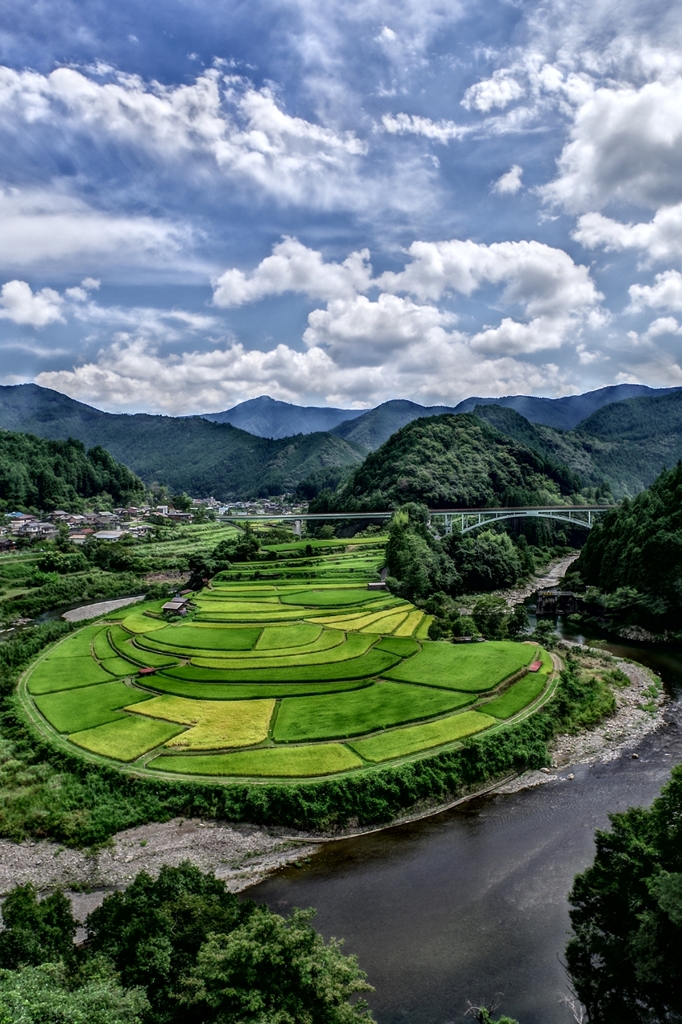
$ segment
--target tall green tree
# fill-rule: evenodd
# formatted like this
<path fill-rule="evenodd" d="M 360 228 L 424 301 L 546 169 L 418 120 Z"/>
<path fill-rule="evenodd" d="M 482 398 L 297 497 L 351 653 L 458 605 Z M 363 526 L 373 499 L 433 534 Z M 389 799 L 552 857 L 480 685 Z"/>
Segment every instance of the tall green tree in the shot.
<path fill-rule="evenodd" d="M 576 993 L 586 1007 L 589 1020 L 595 1024 L 671 1024 L 682 1020 L 682 809 L 682 765 L 673 769 L 672 778 L 650 809 L 636 808 L 611 816 L 611 830 L 597 832 L 595 862 L 577 878 L 569 897 L 573 934 L 566 949 L 566 960 Z"/>

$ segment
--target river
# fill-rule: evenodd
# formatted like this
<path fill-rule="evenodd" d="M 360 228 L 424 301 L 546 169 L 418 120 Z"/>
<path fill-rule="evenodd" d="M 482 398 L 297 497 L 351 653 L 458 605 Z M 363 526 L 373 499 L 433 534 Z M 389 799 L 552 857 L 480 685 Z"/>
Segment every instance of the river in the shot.
<path fill-rule="evenodd" d="M 567 895 L 575 875 L 594 858 L 594 829 L 608 827 L 608 813 L 651 803 L 670 774 L 671 766 L 682 760 L 682 712 L 675 702 L 668 713 L 666 727 L 640 742 L 638 761 L 626 756 L 609 763 L 565 768 L 557 781 L 511 795 L 483 797 L 436 817 L 368 836 L 327 845 L 300 869 L 289 867 L 248 891 L 251 897 L 284 914 L 296 906 L 317 908 L 316 925 L 325 937 L 344 937 L 346 952 L 355 953 L 376 990 L 367 998 L 379 1024 L 447 1024 L 464 1021 L 468 1003 L 498 1003 L 500 1011 L 518 1019 L 521 1024 L 571 1024 L 574 1015 L 560 999 L 570 991 L 561 961 L 569 927 Z M 607 645 L 613 652 L 651 665 L 674 690 L 682 683 L 682 654 L 654 647 L 620 643 Z M 565 778 L 570 770 L 576 775 L 572 782 Z"/>

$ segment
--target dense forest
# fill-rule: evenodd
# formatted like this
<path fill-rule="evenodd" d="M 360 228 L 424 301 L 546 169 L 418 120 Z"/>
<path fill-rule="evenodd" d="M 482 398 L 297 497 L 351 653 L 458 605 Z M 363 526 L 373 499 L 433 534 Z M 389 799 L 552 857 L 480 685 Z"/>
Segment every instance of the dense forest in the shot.
<path fill-rule="evenodd" d="M 69 511 L 82 511 L 86 500 L 102 498 L 120 506 L 140 501 L 144 498 L 144 485 L 129 469 L 117 462 L 104 448 L 97 446 L 86 452 L 83 442 L 76 440 L 48 440 L 24 434 L 0 430 L 0 511 L 11 510 L 41 511 L 60 508 Z"/>
<path fill-rule="evenodd" d="M 344 511 L 378 511 L 397 508 L 407 502 L 421 502 L 432 508 L 472 507 L 516 505 L 562 504 L 580 488 L 580 479 L 563 466 L 548 459 L 470 414 L 454 415 L 446 414 L 412 422 L 395 433 L 343 481 L 335 494 L 325 490 L 311 503 L 311 511 L 323 512 Z"/>
<path fill-rule="evenodd" d="M 650 488 L 607 514 L 592 529 L 578 561 L 572 566 L 583 582 L 606 594 L 606 609 L 634 621 L 647 621 L 679 630 L 679 608 L 682 597 L 682 463 L 674 468 L 663 472 Z"/>
<path fill-rule="evenodd" d="M 141 872 L 124 892 L 111 894 L 86 918 L 87 943 L 73 945 L 77 927 L 68 898 L 58 891 L 40 901 L 30 883 L 12 890 L 3 903 L 4 930 L 0 937 L 0 1020 L 29 1024 L 184 1024 L 188 1019 L 199 1024 L 350 1024 L 374 1020 L 362 1000 L 349 1004 L 349 997 L 371 989 L 354 956 L 345 956 L 334 938 L 327 944 L 310 924 L 314 911 L 295 910 L 289 919 L 228 892 L 223 882 L 185 862 L 178 867 L 163 866 L 157 880 Z"/>
<path fill-rule="evenodd" d="M 510 587 L 534 573 L 537 563 L 567 553 L 569 549 L 559 544 L 542 547 L 530 545 L 523 533 L 515 538 L 503 530 L 487 529 L 463 536 L 456 532 L 438 539 L 427 525 L 428 510 L 422 505 L 408 503 L 395 513 L 391 522 L 386 550 L 387 584 L 393 592 L 414 602 L 435 617 L 428 631 L 431 639 L 482 635 L 489 639 L 516 637 L 527 628 L 528 618 L 524 607 L 520 605 L 511 610 L 504 599 L 485 593 L 495 589 Z M 458 596 L 484 593 L 474 601 L 472 616 L 460 614 Z"/>
<path fill-rule="evenodd" d="M 682 801 L 682 767 L 673 768 L 672 778 L 650 809 L 636 808 L 614 815 L 610 832 L 597 832 L 595 863 L 576 879 L 570 898 L 573 934 L 566 951 L 567 966 L 577 995 L 587 1009 L 590 1022 L 617 1022 L 621 1024 L 657 1024 L 682 1020 Z"/>

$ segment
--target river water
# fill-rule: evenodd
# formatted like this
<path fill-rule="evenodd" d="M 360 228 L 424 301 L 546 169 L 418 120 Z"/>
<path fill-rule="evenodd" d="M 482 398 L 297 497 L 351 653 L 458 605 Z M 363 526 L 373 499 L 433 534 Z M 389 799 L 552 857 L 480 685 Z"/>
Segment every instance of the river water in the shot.
<path fill-rule="evenodd" d="M 376 991 L 367 997 L 379 1024 L 441 1024 L 473 1020 L 464 1016 L 469 1004 L 498 1003 L 500 1011 L 518 1019 L 521 1024 L 570 1024 L 575 1018 L 561 999 L 570 989 L 561 961 L 569 927 L 567 895 L 575 875 L 593 861 L 595 829 L 607 827 L 609 813 L 652 802 L 682 755 L 682 711 L 673 703 L 664 728 L 640 742 L 638 761 L 628 755 L 607 764 L 562 769 L 560 780 L 512 795 L 492 795 L 418 823 L 395 827 L 374 835 L 327 845 L 300 869 L 289 867 L 248 892 L 282 914 L 296 906 L 317 908 L 316 927 L 326 936 L 344 937 L 346 953 L 355 953 Z M 653 666 L 673 690 L 682 685 L 682 653 L 621 643 L 609 646 L 610 651 Z M 575 780 L 564 777 L 572 769 Z"/>

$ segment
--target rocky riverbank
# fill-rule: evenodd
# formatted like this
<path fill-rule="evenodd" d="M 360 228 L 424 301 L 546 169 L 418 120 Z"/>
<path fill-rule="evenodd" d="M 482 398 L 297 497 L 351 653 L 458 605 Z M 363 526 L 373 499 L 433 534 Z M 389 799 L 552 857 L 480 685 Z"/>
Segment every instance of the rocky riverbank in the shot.
<path fill-rule="evenodd" d="M 578 551 L 549 564 L 541 574 L 535 575 L 523 585 L 507 590 L 495 591 L 496 595 L 504 598 L 510 607 L 523 602 L 539 589 L 550 589 L 556 587 L 567 573 L 569 566 L 580 556 Z"/>
<path fill-rule="evenodd" d="M 212 871 L 225 882 L 229 890 L 237 892 L 262 880 L 268 874 L 286 864 L 299 861 L 317 848 L 295 840 L 296 832 L 288 829 L 288 835 L 247 825 L 234 825 L 194 819 L 174 819 L 165 823 L 152 823 L 121 832 L 104 848 L 93 852 L 71 849 L 48 841 L 15 843 L 0 839 L 0 894 L 5 894 L 16 885 L 31 882 L 42 892 L 62 886 L 72 899 L 77 915 L 82 918 L 101 902 L 108 891 L 125 887 L 142 869 L 155 876 L 163 865 L 176 866 L 187 859 L 205 871 Z"/>
<path fill-rule="evenodd" d="M 658 676 L 643 665 L 606 655 L 630 680 L 630 685 L 614 688 L 616 711 L 594 728 L 573 734 L 562 734 L 556 738 L 550 749 L 552 769 L 526 772 L 497 790 L 502 793 L 512 793 L 562 778 L 573 779 L 572 773 L 562 774 L 573 765 L 603 763 L 613 761 L 628 753 L 637 758 L 636 747 L 645 737 L 666 725 L 666 714 L 672 710 L 674 702 L 665 692 Z M 581 658 L 588 667 L 592 661 L 594 666 L 605 656 L 603 652 L 585 646 L 581 649 Z"/>

